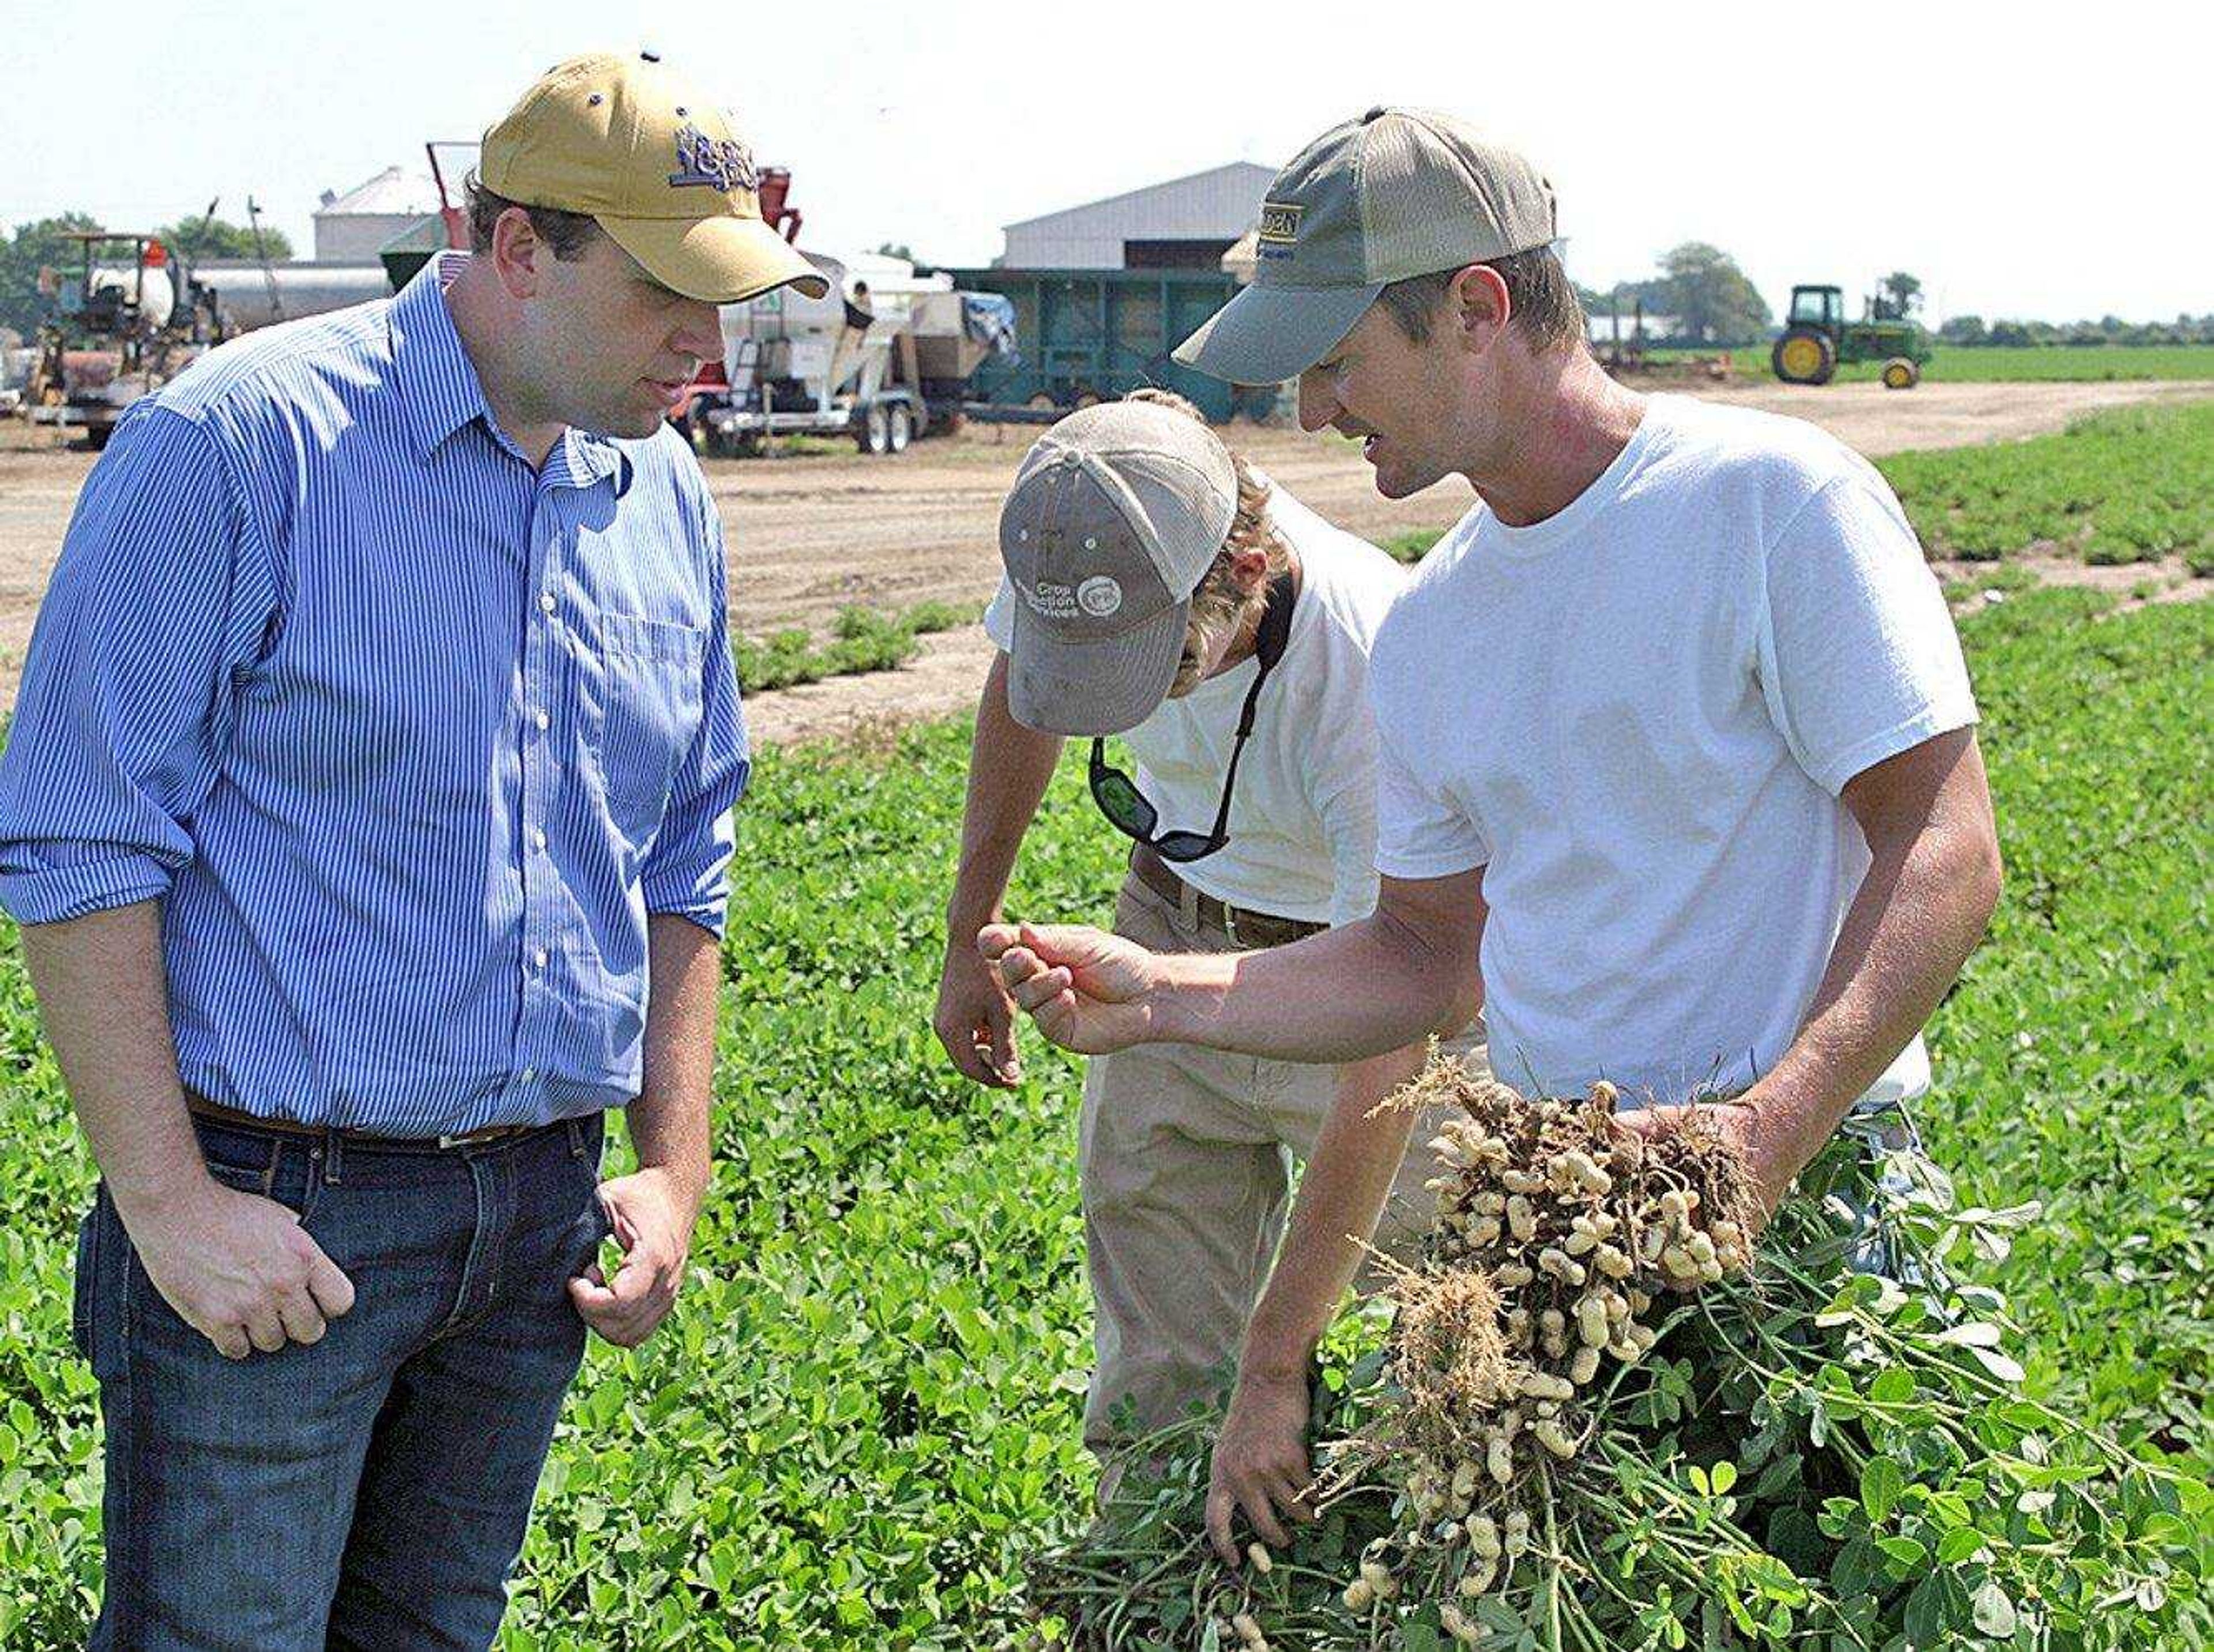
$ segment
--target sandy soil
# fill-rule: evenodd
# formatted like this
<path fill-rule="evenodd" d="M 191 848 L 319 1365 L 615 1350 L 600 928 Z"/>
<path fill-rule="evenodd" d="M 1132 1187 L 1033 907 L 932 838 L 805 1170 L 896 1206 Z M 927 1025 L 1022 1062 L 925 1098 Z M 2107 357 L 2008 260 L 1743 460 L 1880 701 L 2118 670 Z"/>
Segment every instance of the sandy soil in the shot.
<path fill-rule="evenodd" d="M 1002 493 L 1034 430 L 972 428 L 954 437 L 928 440 L 896 460 L 837 453 L 706 463 L 731 546 L 732 624 L 748 634 L 790 625 L 823 625 L 845 603 L 898 608 L 927 599 L 982 601 L 997 582 L 994 526 Z M 2214 382 L 2061 384 L 1926 383 L 1904 394 L 1870 386 L 1701 385 L 1696 393 L 1808 418 L 1868 454 L 2010 438 L 2055 430 L 2082 411 L 2113 405 L 2214 395 Z M 63 444 L 52 432 L 0 424 L 0 707 L 11 704 L 31 626 L 77 492 L 95 455 Z M 749 718 L 758 739 L 778 741 L 847 734 L 871 722 L 931 715 L 970 703 L 989 652 L 980 631 L 974 627 L 927 638 L 920 658 L 898 672 L 810 685 L 755 698 Z M 1398 503 L 1379 498 L 1356 447 L 1335 438 L 1239 424 L 1226 434 L 1300 499 L 1328 518 L 1372 538 L 1450 524 L 1471 503 L 1467 485 L 1455 479 Z"/>

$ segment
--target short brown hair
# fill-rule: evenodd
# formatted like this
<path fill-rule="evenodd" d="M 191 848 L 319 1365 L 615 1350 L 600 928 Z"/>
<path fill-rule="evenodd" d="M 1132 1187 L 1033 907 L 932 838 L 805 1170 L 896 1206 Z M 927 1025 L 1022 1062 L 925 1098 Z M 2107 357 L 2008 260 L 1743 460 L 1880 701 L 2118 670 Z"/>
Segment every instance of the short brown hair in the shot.
<path fill-rule="evenodd" d="M 1521 331 L 1527 341 L 1539 350 L 1548 350 L 1585 337 L 1584 314 L 1559 259 L 1548 246 L 1483 263 L 1500 275 L 1510 303 L 1510 326 Z M 1413 344 L 1425 344 L 1459 268 L 1398 280 L 1385 286 L 1379 299 L 1401 331 Z"/>
<path fill-rule="evenodd" d="M 602 231 L 590 215 L 514 202 L 486 188 L 473 171 L 465 181 L 472 250 L 480 253 L 491 250 L 496 224 L 504 211 L 518 207 L 528 214 L 534 233 L 549 246 L 557 259 L 576 261 Z"/>
<path fill-rule="evenodd" d="M 1236 480 L 1237 502 L 1224 545 L 1192 593 L 1183 654 L 1170 692 L 1171 698 L 1189 692 L 1200 680 L 1201 661 L 1221 632 L 1235 632 L 1256 609 L 1266 607 L 1267 587 L 1250 595 L 1238 588 L 1230 577 L 1229 563 L 1232 552 L 1254 548 L 1264 552 L 1270 580 L 1288 567 L 1288 547 L 1268 512 L 1269 490 L 1241 454 L 1226 444 Z M 1208 422 L 1196 405 L 1174 391 L 1147 386 L 1131 390 L 1124 399 L 1169 407 L 1202 423 Z"/>

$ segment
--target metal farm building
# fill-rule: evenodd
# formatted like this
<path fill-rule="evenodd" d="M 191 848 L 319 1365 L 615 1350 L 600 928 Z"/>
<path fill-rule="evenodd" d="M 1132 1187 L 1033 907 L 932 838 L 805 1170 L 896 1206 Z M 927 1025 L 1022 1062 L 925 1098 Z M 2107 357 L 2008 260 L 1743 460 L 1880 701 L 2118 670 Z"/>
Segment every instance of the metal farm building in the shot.
<path fill-rule="evenodd" d="M 1250 162 L 1234 163 L 1005 226 L 1006 251 L 991 267 L 954 271 L 959 287 L 1003 293 L 1015 304 L 1020 361 L 989 363 L 976 375 L 975 393 L 990 402 L 1053 409 L 1119 395 L 1141 384 L 1162 384 L 1190 398 L 1215 420 L 1273 400 L 1273 390 L 1241 397 L 1228 386 L 1177 366 L 1169 351 L 1237 290 L 1222 258 L 1252 226 L 1275 168 Z"/>
<path fill-rule="evenodd" d="M 1006 251 L 997 263 L 1009 269 L 1048 270 L 1220 269 L 1220 256 L 1252 225 L 1275 169 L 1249 162 L 1234 163 L 1005 226 Z"/>

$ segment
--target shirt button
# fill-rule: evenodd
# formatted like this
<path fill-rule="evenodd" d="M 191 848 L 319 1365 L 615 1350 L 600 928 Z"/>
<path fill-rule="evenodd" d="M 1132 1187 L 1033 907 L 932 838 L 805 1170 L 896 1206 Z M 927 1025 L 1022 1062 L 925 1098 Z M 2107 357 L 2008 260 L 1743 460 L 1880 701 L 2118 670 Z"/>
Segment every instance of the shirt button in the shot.
<path fill-rule="evenodd" d="M 549 616 L 554 613 L 557 608 L 557 599 L 551 590 L 541 593 L 540 605 L 542 611 Z"/>
<path fill-rule="evenodd" d="M 519 1076 L 521 1082 L 527 1085 L 535 1082 L 537 1076 L 535 1069 L 526 1068 Z"/>
<path fill-rule="evenodd" d="M 541 971 L 544 970 L 548 963 L 549 954 L 546 949 L 539 948 L 533 954 L 534 967 Z"/>
<path fill-rule="evenodd" d="M 534 829 L 531 835 L 531 839 L 534 848 L 541 854 L 547 847 L 547 840 L 546 832 L 541 829 Z"/>
<path fill-rule="evenodd" d="M 550 725 L 550 717 L 547 711 L 541 709 L 534 712 L 533 720 L 535 726 L 541 732 L 547 730 Z"/>

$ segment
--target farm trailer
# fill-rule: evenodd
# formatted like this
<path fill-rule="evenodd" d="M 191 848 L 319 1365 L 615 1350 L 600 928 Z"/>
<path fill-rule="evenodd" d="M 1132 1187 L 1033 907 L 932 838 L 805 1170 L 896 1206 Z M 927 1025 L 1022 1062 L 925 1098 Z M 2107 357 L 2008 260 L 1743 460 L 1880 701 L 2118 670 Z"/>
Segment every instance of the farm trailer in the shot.
<path fill-rule="evenodd" d="M 1280 387 L 1233 387 L 1174 363 L 1171 351 L 1236 294 L 1238 285 L 1231 275 L 1208 269 L 1028 270 L 988 267 L 952 271 L 959 288 L 1004 294 L 1013 304 L 1018 354 L 987 361 L 973 375 L 970 416 L 986 419 L 1029 412 L 1040 417 L 1121 395 L 1141 386 L 1160 386 L 1188 397 L 1212 422 L 1225 422 L 1238 411 L 1262 417 L 1275 405 Z"/>

